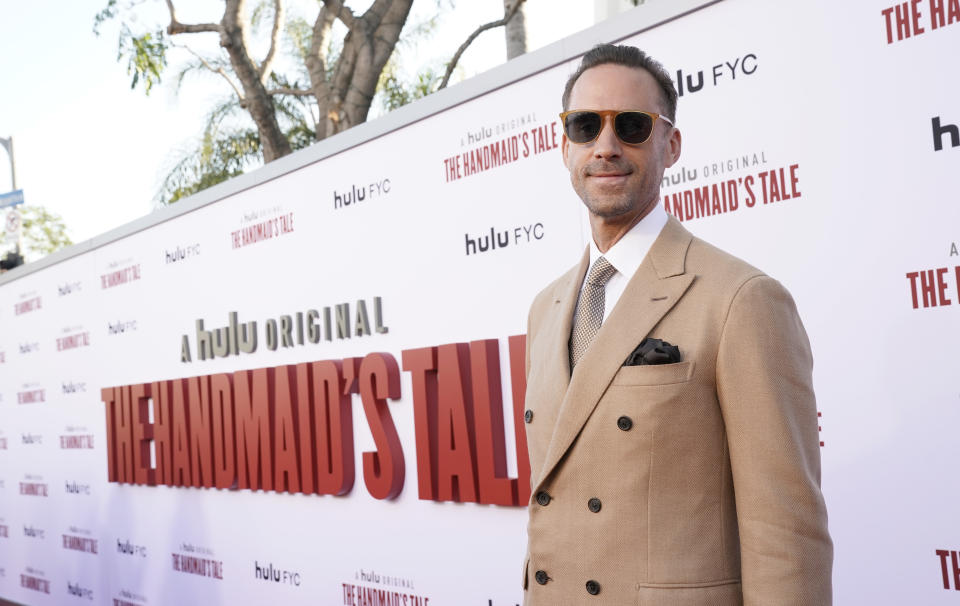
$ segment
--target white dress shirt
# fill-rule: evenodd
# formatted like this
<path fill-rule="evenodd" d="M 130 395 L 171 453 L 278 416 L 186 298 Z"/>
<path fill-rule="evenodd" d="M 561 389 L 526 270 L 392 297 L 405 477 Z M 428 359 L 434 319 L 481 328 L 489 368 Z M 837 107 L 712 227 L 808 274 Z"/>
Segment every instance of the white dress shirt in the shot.
<path fill-rule="evenodd" d="M 660 204 L 655 203 L 652 210 L 605 253 L 601 253 L 592 238 L 590 242 L 590 266 L 594 263 L 599 256 L 604 256 L 617 272 L 606 282 L 603 320 L 605 321 L 623 293 L 627 284 L 642 262 L 654 242 L 667 222 L 667 213 Z"/>

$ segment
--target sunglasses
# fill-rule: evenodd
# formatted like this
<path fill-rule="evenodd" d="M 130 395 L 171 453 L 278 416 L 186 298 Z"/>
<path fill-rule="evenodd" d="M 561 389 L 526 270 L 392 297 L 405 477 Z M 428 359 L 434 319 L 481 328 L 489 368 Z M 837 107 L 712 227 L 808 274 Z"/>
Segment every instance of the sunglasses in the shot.
<path fill-rule="evenodd" d="M 625 144 L 638 145 L 647 141 L 651 136 L 655 123 L 659 119 L 673 127 L 673 122 L 660 114 L 650 112 L 631 110 L 627 111 L 609 110 L 571 110 L 560 114 L 564 132 L 570 142 L 577 144 L 586 144 L 594 141 L 600 136 L 606 116 L 613 116 L 614 131 L 618 139 Z"/>

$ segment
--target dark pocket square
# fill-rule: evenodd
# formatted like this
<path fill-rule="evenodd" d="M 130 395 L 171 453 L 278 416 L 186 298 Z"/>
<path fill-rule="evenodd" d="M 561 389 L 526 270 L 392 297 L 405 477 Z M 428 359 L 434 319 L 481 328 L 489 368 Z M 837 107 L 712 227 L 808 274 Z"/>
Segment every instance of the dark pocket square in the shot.
<path fill-rule="evenodd" d="M 678 347 L 660 339 L 650 338 L 645 338 L 628 357 L 623 366 L 650 365 L 667 364 L 681 362 L 681 356 Z"/>

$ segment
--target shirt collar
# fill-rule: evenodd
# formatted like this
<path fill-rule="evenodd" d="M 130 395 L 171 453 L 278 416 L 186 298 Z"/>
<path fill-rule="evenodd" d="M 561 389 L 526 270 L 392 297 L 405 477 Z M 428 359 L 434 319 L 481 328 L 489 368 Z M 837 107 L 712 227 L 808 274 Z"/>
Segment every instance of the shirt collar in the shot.
<path fill-rule="evenodd" d="M 654 208 L 633 227 L 605 253 L 601 253 L 591 236 L 590 243 L 590 266 L 602 255 L 619 273 L 629 278 L 636 272 L 654 242 L 667 222 L 668 218 L 664 208 L 655 202 Z"/>

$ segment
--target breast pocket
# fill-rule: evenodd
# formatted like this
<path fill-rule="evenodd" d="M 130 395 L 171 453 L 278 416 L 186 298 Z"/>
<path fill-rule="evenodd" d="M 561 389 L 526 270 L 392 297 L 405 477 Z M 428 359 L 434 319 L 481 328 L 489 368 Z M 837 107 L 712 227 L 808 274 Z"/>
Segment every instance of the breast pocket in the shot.
<path fill-rule="evenodd" d="M 666 385 L 687 382 L 693 377 L 694 361 L 685 361 L 677 363 L 656 365 L 622 366 L 614 377 L 611 384 L 617 386 L 645 386 Z"/>

